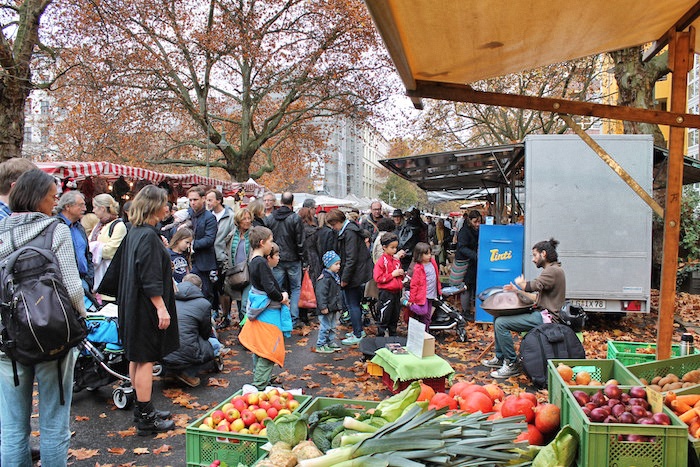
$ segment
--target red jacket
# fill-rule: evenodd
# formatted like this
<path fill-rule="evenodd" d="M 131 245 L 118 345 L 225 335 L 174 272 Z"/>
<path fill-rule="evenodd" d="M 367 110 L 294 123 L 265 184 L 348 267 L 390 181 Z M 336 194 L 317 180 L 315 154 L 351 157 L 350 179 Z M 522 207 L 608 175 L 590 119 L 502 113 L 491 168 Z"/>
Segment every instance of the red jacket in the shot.
<path fill-rule="evenodd" d="M 417 305 L 423 305 L 426 303 L 427 289 L 427 281 L 425 269 L 423 263 L 415 263 L 414 270 L 410 285 L 410 292 L 409 301 Z M 435 269 L 436 275 L 436 284 L 438 297 L 441 293 L 441 284 L 439 278 L 439 271 L 434 257 L 431 257 L 431 263 Z"/>
<path fill-rule="evenodd" d="M 384 253 L 377 261 L 374 267 L 373 273 L 373 277 L 379 289 L 397 293 L 402 291 L 402 282 L 403 276 L 393 277 L 392 272 L 401 268 L 401 264 L 399 260 L 390 255 Z"/>

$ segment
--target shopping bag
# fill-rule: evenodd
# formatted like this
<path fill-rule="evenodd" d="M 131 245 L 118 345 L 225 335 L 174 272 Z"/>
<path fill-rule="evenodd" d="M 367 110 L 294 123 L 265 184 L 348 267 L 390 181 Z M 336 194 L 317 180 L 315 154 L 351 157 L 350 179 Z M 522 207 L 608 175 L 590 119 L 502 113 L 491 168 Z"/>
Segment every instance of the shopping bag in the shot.
<path fill-rule="evenodd" d="M 311 309 L 315 309 L 317 306 L 316 298 L 313 286 L 308 270 L 304 270 L 302 281 L 301 288 L 300 296 L 298 304 L 299 308 Z"/>

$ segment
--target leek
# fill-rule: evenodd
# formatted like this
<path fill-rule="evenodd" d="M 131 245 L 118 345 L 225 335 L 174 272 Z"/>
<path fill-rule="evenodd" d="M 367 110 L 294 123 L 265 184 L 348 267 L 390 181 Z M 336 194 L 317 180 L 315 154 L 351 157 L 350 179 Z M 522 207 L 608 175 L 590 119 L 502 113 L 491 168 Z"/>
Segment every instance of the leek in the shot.
<path fill-rule="evenodd" d="M 343 426 L 347 429 L 349 429 L 364 433 L 372 433 L 376 432 L 379 428 L 368 423 L 363 422 L 351 417 L 346 416 L 343 421 Z"/>

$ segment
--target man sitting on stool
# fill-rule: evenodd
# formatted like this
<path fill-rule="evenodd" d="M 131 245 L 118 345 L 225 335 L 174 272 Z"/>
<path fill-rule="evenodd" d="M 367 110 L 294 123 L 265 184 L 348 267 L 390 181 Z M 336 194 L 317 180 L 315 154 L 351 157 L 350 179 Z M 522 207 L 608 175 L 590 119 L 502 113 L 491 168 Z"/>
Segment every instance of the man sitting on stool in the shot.
<path fill-rule="evenodd" d="M 566 281 L 564 272 L 559 262 L 556 248 L 559 242 L 553 239 L 536 243 L 532 249 L 532 262 L 539 268 L 543 269 L 542 273 L 535 279 L 527 282 L 522 275 L 515 279 L 515 285 L 511 283 L 504 286 L 504 290 L 515 290 L 519 288 L 526 292 L 535 292 L 532 296 L 535 301 L 534 311 L 517 315 L 496 317 L 494 321 L 495 347 L 496 356 L 491 359 L 482 361 L 483 365 L 499 369 L 491 373 L 492 378 L 508 378 L 520 374 L 520 366 L 517 361 L 511 331 L 520 332 L 527 332 L 541 324 L 558 320 L 558 313 L 565 301 Z"/>
<path fill-rule="evenodd" d="M 175 375 L 176 379 L 191 387 L 196 387 L 201 383 L 197 374 L 203 365 L 212 361 L 220 355 L 228 352 L 214 336 L 212 329 L 211 316 L 211 304 L 204 296 L 201 289 L 202 281 L 197 275 L 192 273 L 185 275 L 181 283 L 177 285 L 177 290 L 175 294 L 180 344 L 180 348 L 164 357 L 163 362 L 168 370 L 179 371 Z"/>

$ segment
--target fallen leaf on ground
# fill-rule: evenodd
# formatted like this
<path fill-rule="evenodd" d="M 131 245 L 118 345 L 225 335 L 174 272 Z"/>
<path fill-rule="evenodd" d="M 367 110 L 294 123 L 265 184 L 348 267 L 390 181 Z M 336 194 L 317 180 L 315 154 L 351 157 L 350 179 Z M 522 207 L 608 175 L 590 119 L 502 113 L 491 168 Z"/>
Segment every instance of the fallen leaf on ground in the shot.
<path fill-rule="evenodd" d="M 229 386 L 230 382 L 228 380 L 221 378 L 223 379 L 219 379 L 211 377 L 210 377 L 207 382 L 207 386 L 214 387 L 219 387 L 226 388 Z"/>
<path fill-rule="evenodd" d="M 119 455 L 121 455 L 125 453 L 126 451 L 126 449 L 121 447 L 114 447 L 112 448 L 108 448 L 108 450 L 107 451 L 112 454 Z"/>
<path fill-rule="evenodd" d="M 69 455 L 73 456 L 78 460 L 83 460 L 88 459 L 95 456 L 99 454 L 99 449 L 92 449 L 80 448 L 78 449 L 69 449 Z"/>
<path fill-rule="evenodd" d="M 149 448 L 135 448 L 134 447 L 133 452 L 138 455 L 148 454 L 150 453 L 148 449 Z"/>
<path fill-rule="evenodd" d="M 75 419 L 77 421 L 89 421 L 90 419 L 89 417 L 85 416 L 76 416 Z"/>
<path fill-rule="evenodd" d="M 153 453 L 157 455 L 165 452 L 169 452 L 170 451 L 172 447 L 170 445 L 164 444 L 158 448 L 154 449 Z"/>
<path fill-rule="evenodd" d="M 122 430 L 117 432 L 120 436 L 125 437 L 130 436 L 134 436 L 136 433 L 136 428 L 137 427 L 133 426 L 126 430 Z"/>

